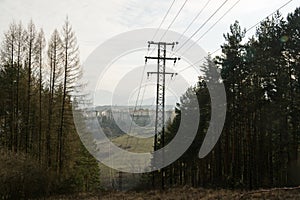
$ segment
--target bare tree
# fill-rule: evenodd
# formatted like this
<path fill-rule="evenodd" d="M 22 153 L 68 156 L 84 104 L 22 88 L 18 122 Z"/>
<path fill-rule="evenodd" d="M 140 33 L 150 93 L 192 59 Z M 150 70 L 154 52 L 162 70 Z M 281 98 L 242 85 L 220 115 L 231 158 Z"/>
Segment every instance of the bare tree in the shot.
<path fill-rule="evenodd" d="M 20 79 L 20 71 L 22 66 L 24 50 L 23 51 L 25 36 L 25 31 L 21 22 L 20 21 L 17 28 L 16 39 L 16 46 L 17 50 L 16 55 L 17 59 L 16 63 L 17 67 L 17 71 L 16 88 L 16 117 L 15 122 L 16 120 L 15 127 L 15 137 L 14 141 L 15 145 L 15 151 L 18 151 L 19 147 L 19 137 L 20 133 L 19 128 L 20 130 L 19 123 L 19 99 L 20 93 L 19 95 Z"/>
<path fill-rule="evenodd" d="M 43 54 L 45 46 L 45 39 L 43 30 L 41 29 L 39 33 L 38 34 L 35 47 L 36 47 L 36 58 L 35 58 L 38 65 L 39 71 L 38 75 L 39 79 L 39 117 L 38 122 L 39 120 L 38 137 L 38 158 L 41 163 L 42 145 L 42 105 L 42 101 L 43 79 Z"/>
<path fill-rule="evenodd" d="M 80 78 L 81 74 L 81 70 L 79 60 L 79 51 L 75 34 L 73 31 L 68 18 L 67 18 L 63 26 L 62 35 L 63 57 L 63 61 L 64 69 L 63 73 L 64 77 L 63 84 L 63 89 L 62 102 L 60 118 L 60 123 L 58 139 L 58 164 L 58 170 L 60 173 L 63 166 L 63 154 L 62 156 L 64 146 L 64 142 L 63 140 L 67 132 L 66 129 L 68 124 L 66 118 L 71 116 L 71 109 L 65 106 L 71 102 L 70 95 L 76 87 L 76 81 Z"/>
<path fill-rule="evenodd" d="M 15 90 L 15 73 L 14 66 L 16 50 L 16 46 L 15 42 L 17 35 L 17 26 L 15 22 L 14 22 L 10 24 L 9 29 L 4 35 L 4 40 L 2 44 L 1 55 L 1 60 L 3 64 L 9 68 L 7 73 L 10 73 L 12 77 L 13 78 L 9 80 L 9 87 L 6 89 L 10 89 L 9 96 L 9 109 L 8 113 L 9 113 L 8 119 L 9 119 L 7 124 L 5 124 L 10 139 L 8 140 L 7 145 L 11 151 L 13 148 L 13 140 L 15 137 L 15 132 L 14 125 L 16 120 L 15 119 L 15 101 L 16 97 Z"/>
<path fill-rule="evenodd" d="M 31 134 L 32 129 L 31 116 L 30 110 L 31 100 L 31 94 L 32 74 L 33 60 L 34 52 L 34 48 L 36 37 L 36 31 L 35 26 L 32 20 L 31 20 L 28 25 L 25 43 L 25 45 L 27 57 L 26 56 L 25 66 L 27 70 L 27 97 L 27 111 L 26 116 L 25 143 L 25 150 L 26 154 L 28 152 L 31 139 Z"/>
<path fill-rule="evenodd" d="M 48 160 L 47 163 L 49 167 L 50 167 L 52 163 L 51 158 L 51 135 L 53 123 L 52 122 L 53 113 L 54 95 L 55 90 L 58 84 L 58 80 L 59 76 L 61 73 L 61 66 L 62 62 L 61 58 L 62 54 L 62 43 L 61 39 L 57 30 L 55 29 L 50 39 L 48 49 L 48 56 L 50 69 L 49 84 L 49 95 L 48 116 L 48 123 L 46 139 L 46 152 Z"/>

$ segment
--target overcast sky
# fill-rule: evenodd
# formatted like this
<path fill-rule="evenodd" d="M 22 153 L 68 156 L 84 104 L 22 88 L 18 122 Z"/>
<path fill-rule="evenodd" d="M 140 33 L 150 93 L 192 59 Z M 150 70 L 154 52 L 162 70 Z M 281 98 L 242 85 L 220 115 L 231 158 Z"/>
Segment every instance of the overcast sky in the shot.
<path fill-rule="evenodd" d="M 127 31 L 142 28 L 157 28 L 166 12 L 173 0 L 86 0 L 82 1 L 74 0 L 53 0 L 49 1 L 37 0 L 0 0 L 0 34 L 5 31 L 13 20 L 17 22 L 21 20 L 26 25 L 31 18 L 38 27 L 42 27 L 48 38 L 55 28 L 60 29 L 67 15 L 77 36 L 80 52 L 81 62 L 83 63 L 90 53 L 99 45 L 111 37 Z M 248 28 L 255 24 L 284 4 L 287 0 L 240 0 L 240 2 L 202 39 L 197 43 L 207 52 L 214 52 L 224 41 L 223 36 L 221 36 L 229 30 L 229 25 L 238 20 L 243 28 Z M 182 11 L 170 29 L 182 33 L 197 14 L 208 0 L 188 0 Z M 225 1 L 221 0 L 211 0 L 207 7 L 185 35 L 188 37 L 203 24 L 203 22 Z M 238 0 L 229 0 L 225 5 L 201 30 L 193 39 L 197 39 Z M 167 28 L 174 17 L 184 2 L 184 0 L 176 0 L 162 28 Z M 300 5 L 300 0 L 294 0 L 280 11 L 285 16 L 289 13 L 294 11 L 296 7 Z M 246 36 L 251 36 L 253 31 Z"/>
<path fill-rule="evenodd" d="M 49 1 L 37 0 L 0 0 L 0 33 L 3 33 L 7 28 L 10 22 L 22 20 L 26 24 L 31 18 L 38 27 L 43 27 L 46 33 L 51 33 L 56 27 L 60 28 L 66 17 L 68 15 L 78 38 L 78 42 L 80 46 L 81 56 L 82 61 L 101 43 L 112 36 L 130 30 L 149 27 L 154 28 L 158 27 L 162 19 L 173 0 L 86 0 L 82 1 L 74 0 L 53 0 Z M 242 26 L 246 28 L 253 25 L 285 3 L 288 0 L 241 0 L 233 10 L 212 30 L 199 42 L 206 51 L 211 52 L 218 48 L 223 41 L 222 34 L 227 31 L 229 26 L 235 20 L 239 20 Z M 173 25 L 170 29 L 179 32 L 183 32 L 189 23 L 201 9 L 208 0 L 188 0 L 185 6 Z M 198 19 L 186 34 L 188 36 L 199 27 L 218 6 L 222 4 L 223 0 L 211 0 L 208 6 L 203 12 Z M 199 33 L 195 38 L 196 39 L 230 7 L 238 0 L 229 0 L 225 5 Z M 167 28 L 173 18 L 185 0 L 176 0 L 162 28 Z M 288 13 L 293 11 L 300 4 L 300 0 L 294 0 L 289 5 L 282 9 L 284 16 Z"/>

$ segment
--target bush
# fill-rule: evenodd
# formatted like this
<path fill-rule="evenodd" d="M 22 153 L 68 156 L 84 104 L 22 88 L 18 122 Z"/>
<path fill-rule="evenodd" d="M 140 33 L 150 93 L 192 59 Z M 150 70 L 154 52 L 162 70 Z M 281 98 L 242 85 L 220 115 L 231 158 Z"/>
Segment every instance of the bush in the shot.
<path fill-rule="evenodd" d="M 24 155 L 6 151 L 0 149 L 0 199 L 10 199 L 31 198 L 45 196 L 49 191 L 51 179 L 51 175 L 47 171 L 47 170 L 41 167 L 35 160 Z"/>

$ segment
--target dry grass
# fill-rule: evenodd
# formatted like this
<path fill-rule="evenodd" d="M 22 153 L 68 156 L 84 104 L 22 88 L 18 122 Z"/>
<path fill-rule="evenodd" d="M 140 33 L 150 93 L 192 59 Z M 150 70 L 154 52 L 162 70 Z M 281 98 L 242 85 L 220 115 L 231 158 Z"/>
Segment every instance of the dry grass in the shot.
<path fill-rule="evenodd" d="M 97 195 L 86 195 L 66 196 L 55 197 L 48 199 L 60 199 L 64 200 L 71 199 L 81 199 L 94 200 L 98 199 L 103 200 L 197 200 L 199 199 L 208 200 L 225 199 L 223 200 L 242 199 L 246 200 L 255 199 L 276 199 L 295 200 L 300 199 L 300 189 L 298 188 L 291 190 L 260 190 L 248 192 L 239 191 L 235 190 L 235 191 L 219 189 L 219 190 L 196 188 L 182 187 L 184 188 L 178 188 L 168 189 L 164 191 L 157 190 L 153 190 L 144 192 L 132 192 L 134 191 L 126 192 L 108 192 Z"/>
<path fill-rule="evenodd" d="M 112 139 L 113 143 L 121 148 L 131 152 L 140 153 L 148 152 L 152 150 L 153 148 L 153 138 L 138 138 L 130 136 L 126 134 L 123 135 Z M 112 187 L 114 180 L 117 184 L 118 180 L 119 172 L 113 169 L 108 167 L 103 164 L 99 163 L 101 185 L 105 188 L 112 188 Z M 123 188 L 126 188 L 124 189 L 133 188 L 139 181 L 139 175 L 137 174 L 131 174 L 123 173 L 123 181 L 124 179 Z M 119 159 L 118 156 L 120 155 L 114 155 L 109 152 L 106 152 L 111 156 L 107 159 L 112 162 Z M 115 188 L 120 188 L 115 183 Z"/>
<path fill-rule="evenodd" d="M 127 135 L 128 134 L 124 134 L 124 135 L 112 139 L 112 142 L 119 146 L 119 147 L 127 150 L 133 152 L 138 153 L 151 152 L 153 149 L 153 138 L 139 138 Z"/>

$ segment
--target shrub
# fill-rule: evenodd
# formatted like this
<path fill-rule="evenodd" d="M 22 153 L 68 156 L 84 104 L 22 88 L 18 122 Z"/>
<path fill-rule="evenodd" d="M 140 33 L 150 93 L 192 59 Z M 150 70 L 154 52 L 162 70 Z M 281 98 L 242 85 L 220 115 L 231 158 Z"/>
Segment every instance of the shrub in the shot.
<path fill-rule="evenodd" d="M 10 199 L 31 198 L 45 196 L 49 191 L 49 185 L 51 177 L 50 173 L 48 173 L 46 169 L 40 166 L 34 159 L 27 157 L 23 154 L 0 150 L 0 199 Z"/>

